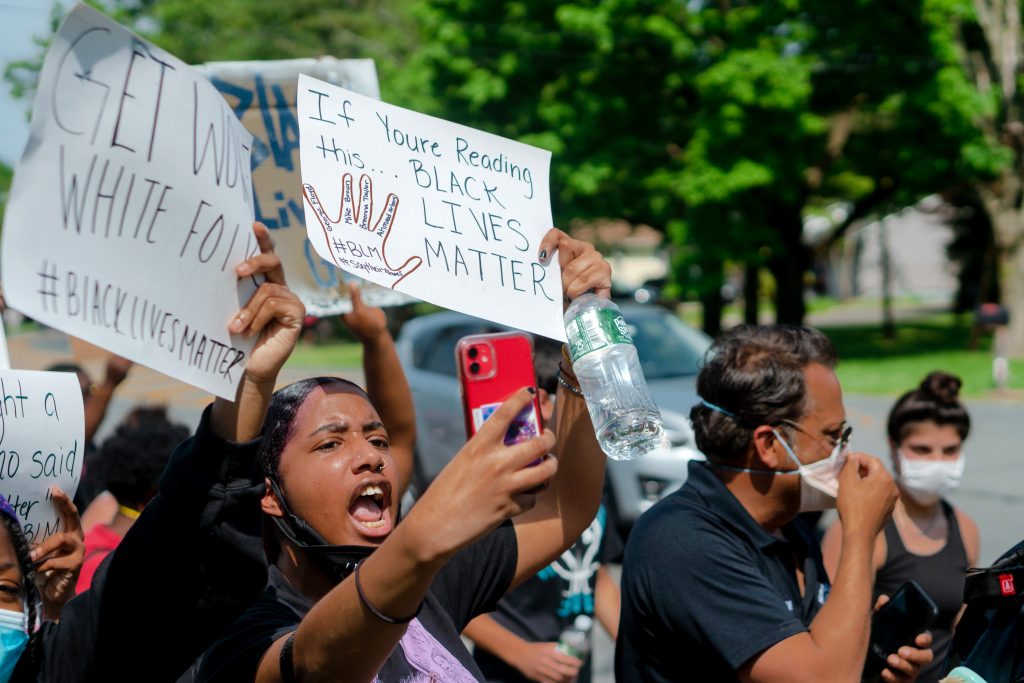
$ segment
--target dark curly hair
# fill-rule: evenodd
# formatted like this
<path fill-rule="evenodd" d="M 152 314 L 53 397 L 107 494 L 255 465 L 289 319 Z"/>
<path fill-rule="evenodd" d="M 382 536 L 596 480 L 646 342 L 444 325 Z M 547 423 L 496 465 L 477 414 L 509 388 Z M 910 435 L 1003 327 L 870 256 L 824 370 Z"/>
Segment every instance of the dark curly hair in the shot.
<path fill-rule="evenodd" d="M 115 496 L 120 504 L 139 509 L 151 500 L 156 493 L 158 481 L 175 447 L 190 436 L 191 432 L 185 425 L 171 422 L 165 406 L 145 406 L 136 408 L 128 414 L 115 430 L 102 444 L 95 458 L 95 480 Z"/>
<path fill-rule="evenodd" d="M 887 429 L 888 435 L 891 441 L 898 444 L 906 438 L 915 423 L 932 422 L 940 426 L 953 426 L 962 440 L 966 439 L 970 430 L 970 420 L 968 412 L 959 400 L 959 392 L 963 381 L 957 376 L 941 371 L 933 371 L 924 378 L 917 388 L 902 395 L 894 405 L 889 414 Z"/>
<path fill-rule="evenodd" d="M 804 416 L 806 393 L 804 370 L 810 363 L 817 363 L 833 369 L 837 362 L 836 349 L 823 333 L 808 327 L 781 325 L 752 326 L 743 324 L 723 334 L 712 343 L 697 379 L 697 392 L 704 400 L 732 414 L 717 411 L 701 403 L 692 408 L 690 415 L 698 448 L 708 456 L 721 460 L 738 460 L 747 452 L 755 427 L 762 425 L 779 425 L 784 421 L 797 421 Z"/>
<path fill-rule="evenodd" d="M 18 521 L 7 514 L 0 513 L 0 522 L 6 530 L 12 544 L 22 577 L 21 593 L 26 609 L 29 639 L 26 651 L 28 655 L 32 671 L 37 671 L 41 662 L 39 632 L 35 628 L 41 604 L 40 594 L 36 585 L 34 565 L 31 558 L 28 541 L 21 529 Z"/>
<path fill-rule="evenodd" d="M 272 398 L 264 424 L 264 436 L 257 457 L 265 475 L 277 481 L 281 453 L 293 433 L 294 420 L 299 409 L 312 391 L 318 387 L 329 385 L 341 385 L 357 391 L 369 401 L 369 397 L 363 389 L 353 382 L 339 377 L 321 376 L 296 381 L 276 391 Z"/>
<path fill-rule="evenodd" d="M 562 344 L 540 336 L 534 338 L 534 362 L 537 379 L 537 386 L 554 395 L 558 387 L 557 374 L 562 356 Z"/>

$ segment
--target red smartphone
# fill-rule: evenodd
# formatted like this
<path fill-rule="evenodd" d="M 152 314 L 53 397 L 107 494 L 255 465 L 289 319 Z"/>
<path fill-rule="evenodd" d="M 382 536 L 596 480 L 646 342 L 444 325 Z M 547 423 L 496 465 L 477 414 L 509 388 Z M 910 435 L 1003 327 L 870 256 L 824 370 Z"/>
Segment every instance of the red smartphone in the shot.
<path fill-rule="evenodd" d="M 532 339 L 521 331 L 467 336 L 458 341 L 455 351 L 467 437 L 472 437 L 497 408 L 510 396 L 526 386 L 536 387 L 537 381 L 533 361 Z M 509 445 L 530 439 L 541 434 L 543 427 L 541 416 L 539 394 L 533 400 L 510 425 L 504 440 Z"/>

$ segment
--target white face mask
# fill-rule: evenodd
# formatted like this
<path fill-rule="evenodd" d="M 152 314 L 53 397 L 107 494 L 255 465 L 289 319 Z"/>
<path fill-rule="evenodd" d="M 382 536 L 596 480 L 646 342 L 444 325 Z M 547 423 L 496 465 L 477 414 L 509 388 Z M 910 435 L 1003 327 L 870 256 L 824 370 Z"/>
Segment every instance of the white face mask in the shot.
<path fill-rule="evenodd" d="M 801 480 L 800 501 L 800 512 L 818 511 L 835 508 L 838 491 L 838 476 L 847 459 L 847 450 L 842 442 L 837 443 L 829 457 L 809 465 L 802 464 L 793 450 L 775 429 L 772 430 L 789 455 L 797 464 Z"/>
<path fill-rule="evenodd" d="M 898 479 L 901 487 L 913 500 L 922 505 L 932 505 L 959 487 L 964 468 L 964 458 L 962 453 L 954 460 L 938 460 L 907 458 L 902 452 L 897 451 L 899 470 Z"/>

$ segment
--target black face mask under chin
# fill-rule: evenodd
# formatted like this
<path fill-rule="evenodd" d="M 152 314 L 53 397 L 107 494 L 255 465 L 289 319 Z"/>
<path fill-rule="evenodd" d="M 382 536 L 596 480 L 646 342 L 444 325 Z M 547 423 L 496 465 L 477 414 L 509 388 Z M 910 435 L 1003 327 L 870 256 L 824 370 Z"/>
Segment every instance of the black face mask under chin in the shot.
<path fill-rule="evenodd" d="M 269 517 L 283 536 L 296 546 L 301 549 L 337 584 L 352 573 L 357 565 L 372 554 L 376 548 L 372 546 L 342 545 L 331 545 L 314 529 L 304 520 L 292 512 L 278 484 L 274 479 L 269 479 L 271 486 L 285 517 Z"/>

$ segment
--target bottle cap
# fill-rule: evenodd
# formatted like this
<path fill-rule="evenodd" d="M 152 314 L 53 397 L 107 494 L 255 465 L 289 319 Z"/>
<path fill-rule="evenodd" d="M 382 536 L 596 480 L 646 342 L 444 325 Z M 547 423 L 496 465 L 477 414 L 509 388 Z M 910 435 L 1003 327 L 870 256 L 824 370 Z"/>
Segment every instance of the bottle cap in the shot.
<path fill-rule="evenodd" d="M 574 621 L 574 628 L 581 631 L 588 632 L 592 629 L 593 621 L 590 616 L 581 614 L 576 617 Z"/>

